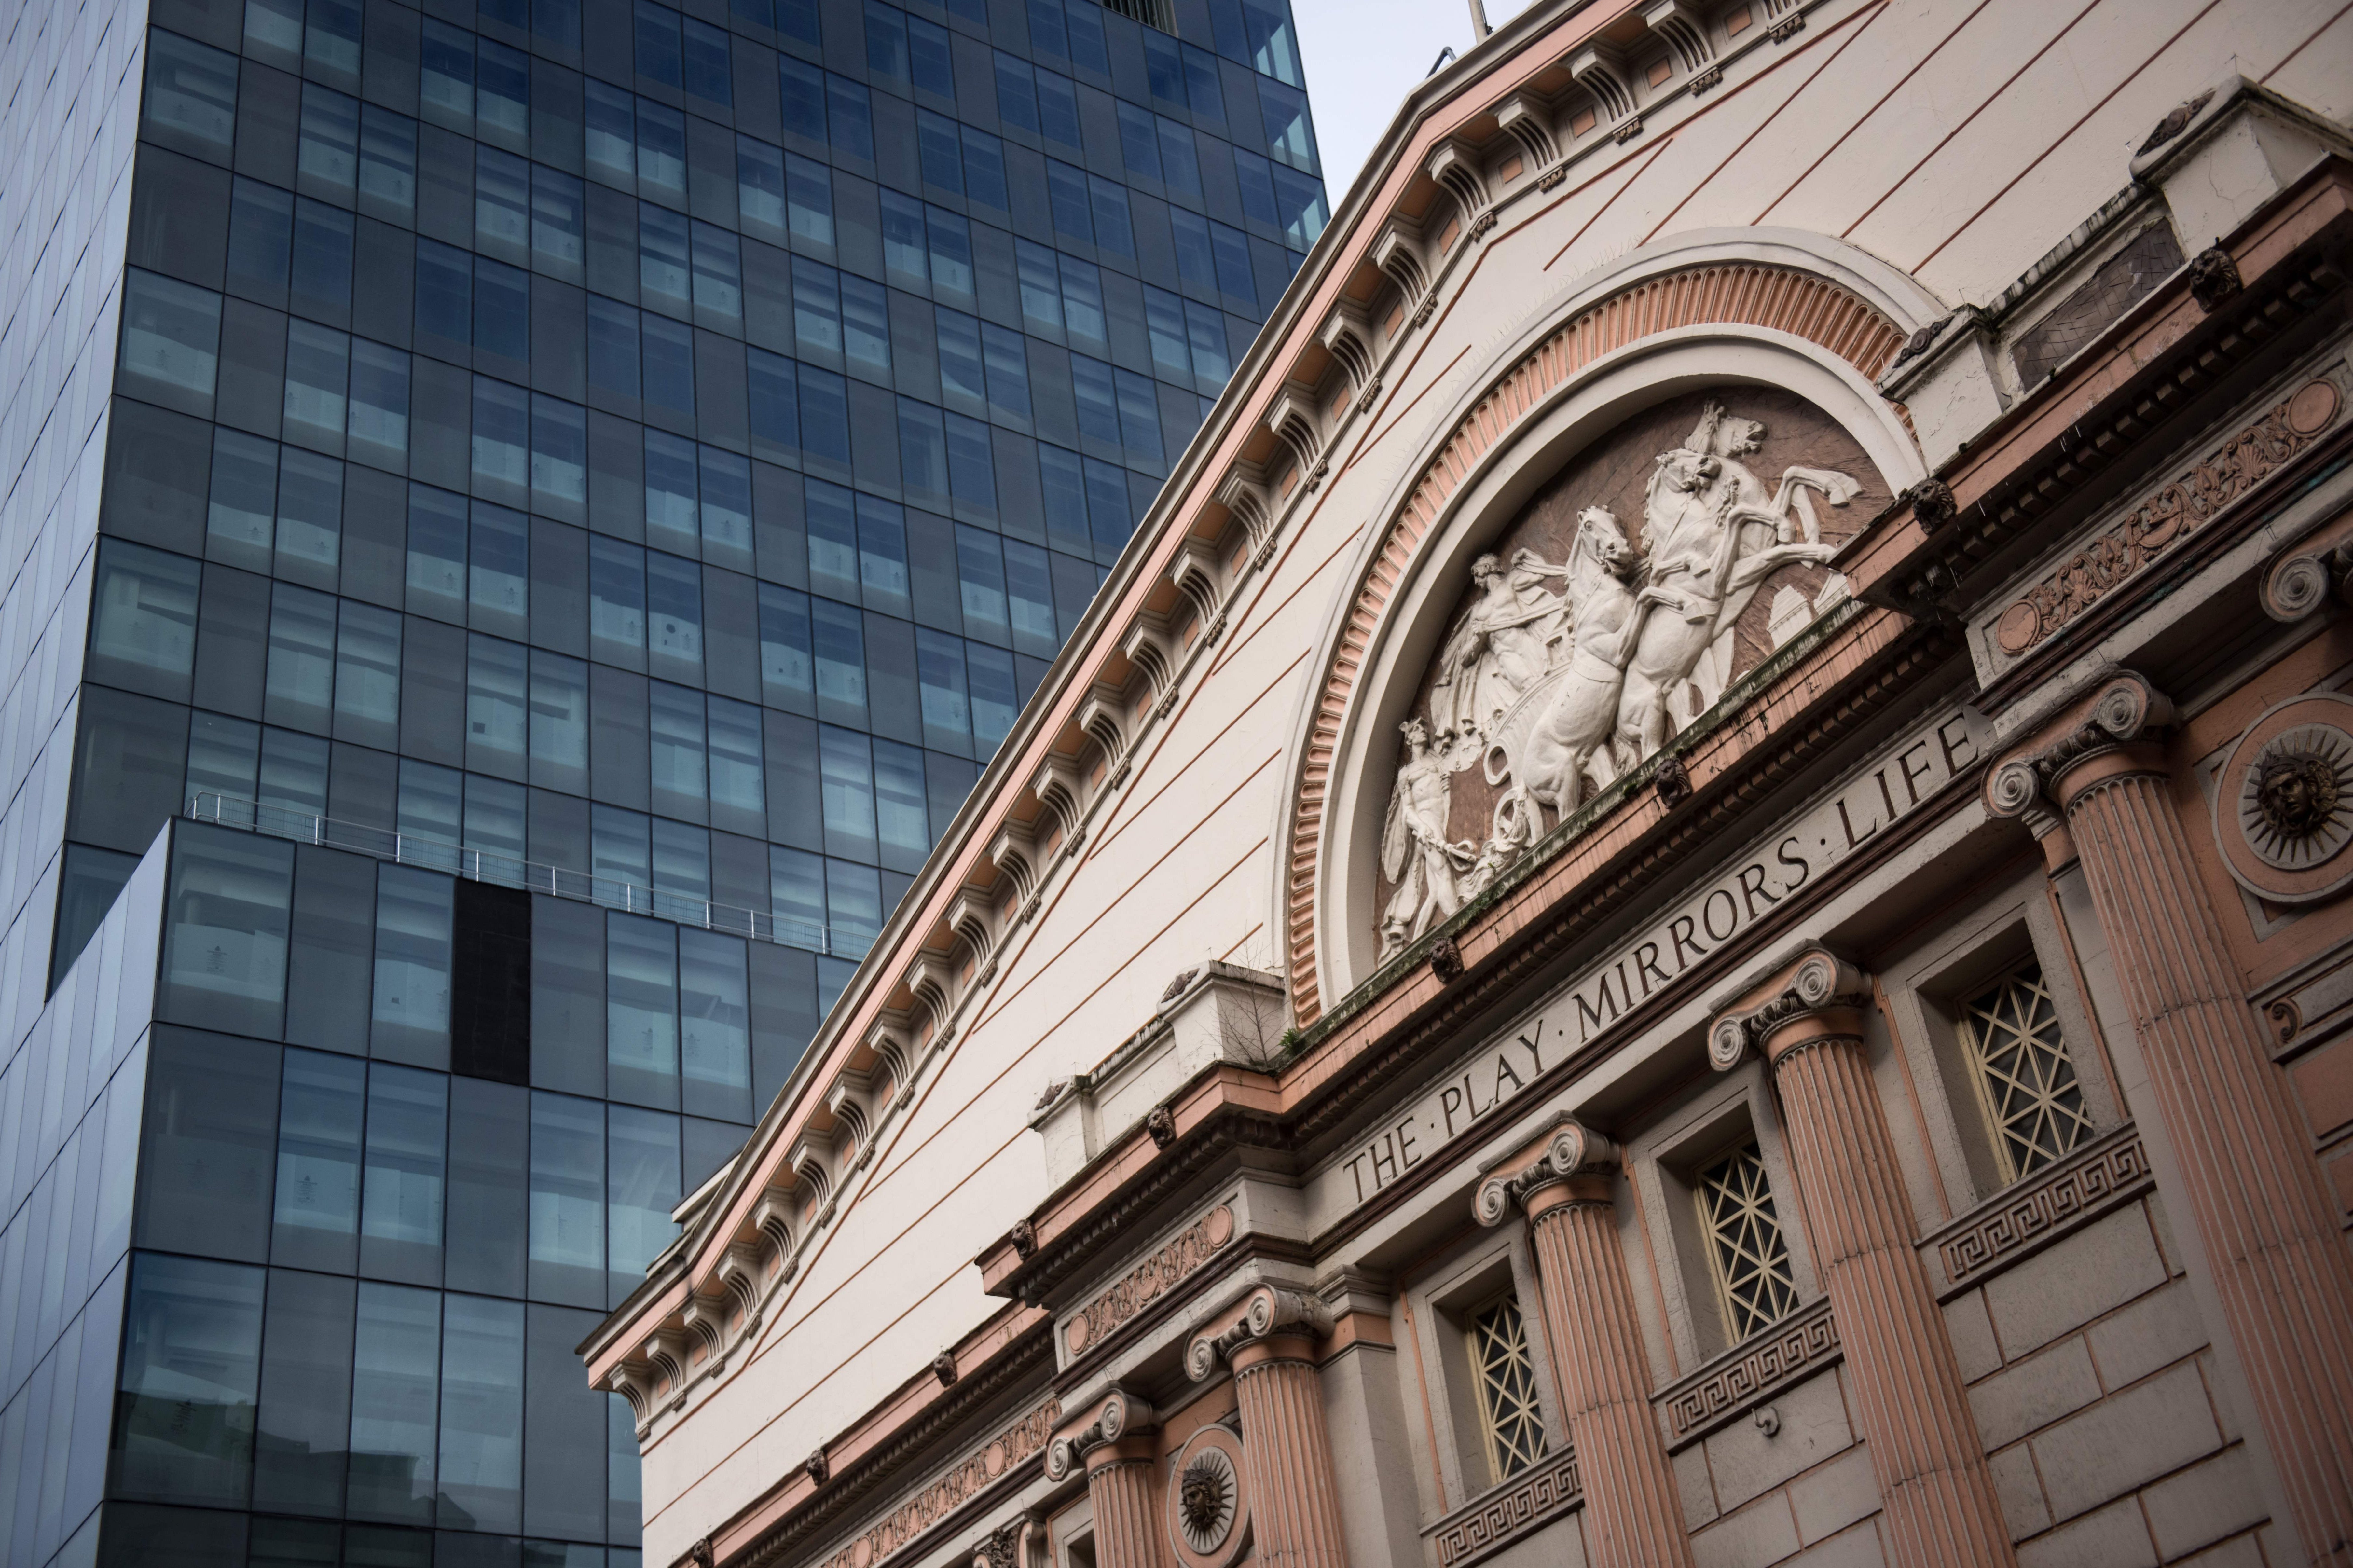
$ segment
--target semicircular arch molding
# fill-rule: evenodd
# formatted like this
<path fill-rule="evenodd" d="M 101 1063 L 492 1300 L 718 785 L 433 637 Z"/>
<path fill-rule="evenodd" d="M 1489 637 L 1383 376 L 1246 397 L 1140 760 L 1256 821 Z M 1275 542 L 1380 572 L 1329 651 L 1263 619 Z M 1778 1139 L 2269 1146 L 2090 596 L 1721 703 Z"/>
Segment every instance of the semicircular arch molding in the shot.
<path fill-rule="evenodd" d="M 1694 243 L 1629 255 L 1501 341 L 1488 374 L 1476 378 L 1410 465 L 1358 556 L 1352 589 L 1335 602 L 1293 736 L 1277 891 L 1296 1019 L 1303 1026 L 1374 970 L 1370 835 L 1379 835 L 1378 804 L 1367 781 L 1396 767 L 1395 721 L 1411 702 L 1414 679 L 1434 652 L 1444 608 L 1461 590 L 1472 557 L 1537 486 L 1626 416 L 1682 392 L 1721 383 L 1780 387 L 1813 403 L 1847 430 L 1897 490 L 1926 473 L 1903 409 L 1880 396 L 1874 384 L 1913 330 L 1939 313 L 1925 291 L 1875 260 L 1863 268 L 1823 268 L 1807 247 L 1701 236 Z"/>

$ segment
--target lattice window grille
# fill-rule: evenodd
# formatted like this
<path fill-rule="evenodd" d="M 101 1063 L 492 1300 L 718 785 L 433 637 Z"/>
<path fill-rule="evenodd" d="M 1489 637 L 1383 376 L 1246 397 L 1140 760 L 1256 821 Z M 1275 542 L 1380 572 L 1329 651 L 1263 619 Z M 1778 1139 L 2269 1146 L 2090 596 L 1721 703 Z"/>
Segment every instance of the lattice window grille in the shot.
<path fill-rule="evenodd" d="M 1731 1339 L 1736 1343 L 1789 1313 L 1798 1304 L 1790 1259 L 1758 1145 L 1753 1141 L 1704 1169 L 1699 1175 L 1697 1196 L 1712 1268 Z"/>
<path fill-rule="evenodd" d="M 1500 1483 L 1525 1470 L 1546 1454 L 1546 1442 L 1530 1345 L 1524 1317 L 1515 1298 L 1508 1295 L 1472 1315 L 1469 1326 L 1482 1435 L 1493 1483 Z"/>
<path fill-rule="evenodd" d="M 1977 1089 L 1991 1129 L 2005 1183 L 2014 1181 L 2056 1162 L 2095 1135 L 2080 1082 L 2073 1069 L 2052 1000 L 2037 963 L 2031 961 L 2010 973 L 1967 1003 L 1962 1022 Z"/>
<path fill-rule="evenodd" d="M 1100 0 L 1105 8 L 1128 18 L 1172 36 L 1176 34 L 1171 0 Z"/>

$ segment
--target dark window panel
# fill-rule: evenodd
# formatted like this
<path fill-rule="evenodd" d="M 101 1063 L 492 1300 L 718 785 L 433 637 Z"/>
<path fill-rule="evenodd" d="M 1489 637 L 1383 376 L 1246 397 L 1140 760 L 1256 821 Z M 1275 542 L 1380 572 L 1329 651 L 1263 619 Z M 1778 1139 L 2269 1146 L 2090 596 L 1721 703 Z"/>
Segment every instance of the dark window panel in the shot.
<path fill-rule="evenodd" d="M 249 1491 L 260 1365 L 266 1271 L 190 1258 L 142 1255 L 132 1266 L 108 1495 L 238 1507 Z M 180 1528 L 159 1521 L 150 1536 L 139 1513 L 120 1521 L 108 1510 L 109 1563 L 187 1563 L 243 1560 L 242 1516 L 218 1519 L 187 1510 L 153 1510 Z"/>
<path fill-rule="evenodd" d="M 596 1328 L 603 1313 L 534 1304 L 528 1308 L 525 1382 L 525 1426 L 532 1436 L 524 1455 L 524 1530 L 528 1534 L 570 1540 L 598 1540 L 606 1534 L 605 1460 L 609 1405 L 615 1397 L 588 1388 L 574 1348 Z"/>
<path fill-rule="evenodd" d="M 100 523 L 107 532 L 191 554 L 202 553 L 213 437 L 204 422 L 147 405 L 117 398 L 111 404 L 106 479 Z"/>
<path fill-rule="evenodd" d="M 764 1109 L 774 1098 L 811 1040 L 821 1018 L 817 1005 L 815 957 L 809 952 L 767 943 L 753 943 L 748 953 L 754 1068 L 754 1104 Z"/>
<path fill-rule="evenodd" d="M 532 928 L 531 897 L 521 891 L 470 880 L 456 883 L 454 965 L 451 973 L 450 1041 L 452 1071 L 514 1085 L 529 1082 Z"/>
<path fill-rule="evenodd" d="M 361 1059 L 298 1049 L 285 1053 L 278 1121 L 278 1154 L 270 1258 L 280 1268 L 352 1274 L 357 1263 L 367 1068 Z M 334 1492 L 320 1500 L 332 1508 Z M 334 1479 L 340 1488 L 340 1465 Z"/>
<path fill-rule="evenodd" d="M 594 664 L 591 668 L 591 794 L 597 799 L 641 811 L 649 806 L 648 689 L 643 677 Z"/>
<path fill-rule="evenodd" d="M 401 688 L 402 752 L 406 755 L 453 766 L 461 763 L 464 751 L 464 689 L 467 635 L 462 629 L 412 616 L 404 623 Z"/>
<path fill-rule="evenodd" d="M 255 1507 L 331 1517 L 342 1510 L 348 1459 L 355 1286 L 353 1280 L 280 1268 L 269 1274 L 259 1387 L 259 1438 L 252 1498 Z"/>
<path fill-rule="evenodd" d="M 381 605 L 396 606 L 403 601 L 406 569 L 406 485 L 396 477 L 359 468 L 346 469 L 341 547 L 340 590 L 344 596 L 364 599 Z"/>
<path fill-rule="evenodd" d="M 158 1027 L 151 1039 L 133 1244 L 260 1264 L 269 1256 L 274 1167 L 277 1160 L 280 1047 L 185 1028 Z M 184 883 L 174 901 L 172 924 L 184 935 L 189 916 L 180 900 L 192 896 Z"/>
<path fill-rule="evenodd" d="M 577 657 L 586 655 L 587 632 L 586 535 L 578 529 L 540 518 L 532 522 L 530 615 L 531 641 L 537 647 Z"/>
<path fill-rule="evenodd" d="M 367 1001 L 372 986 L 375 867 L 374 860 L 311 846 L 300 846 L 297 855 L 286 1032 L 289 1042 L 340 1052 L 364 1053 L 367 1030 Z"/>
<path fill-rule="evenodd" d="M 605 1093 L 603 912 L 588 905 L 541 897 L 535 899 L 533 921 L 531 1077 L 535 1087 L 599 1096 Z"/>
<path fill-rule="evenodd" d="M 364 49 L 362 57 L 363 97 L 373 102 L 406 114 L 416 113 L 420 20 L 416 13 L 392 0 L 367 0 Z"/>
<path fill-rule="evenodd" d="M 823 820 L 818 757 L 817 725 L 809 720 L 770 710 L 765 716 L 768 831 L 772 840 L 814 851 L 823 848 Z"/>
<path fill-rule="evenodd" d="M 126 255 L 128 263 L 168 273 L 185 281 L 216 289 L 222 288 L 228 237 L 230 175 L 227 172 L 155 147 L 142 147 L 138 155 Z"/>

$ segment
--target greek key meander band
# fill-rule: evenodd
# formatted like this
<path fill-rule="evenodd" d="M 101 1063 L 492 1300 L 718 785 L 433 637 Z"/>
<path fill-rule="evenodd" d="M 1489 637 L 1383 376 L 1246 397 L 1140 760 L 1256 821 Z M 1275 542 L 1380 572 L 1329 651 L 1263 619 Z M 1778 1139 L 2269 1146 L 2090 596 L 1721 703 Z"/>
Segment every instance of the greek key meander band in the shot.
<path fill-rule="evenodd" d="M 1573 1451 L 1565 1450 L 1535 1465 L 1514 1484 L 1477 1501 L 1471 1509 L 1440 1522 L 1433 1536 L 1440 1568 L 1453 1568 L 1488 1553 L 1551 1521 L 1583 1500 Z"/>
<path fill-rule="evenodd" d="M 1827 1298 L 1785 1321 L 1758 1342 L 1736 1353 L 1729 1363 L 1703 1373 L 1697 1380 L 1669 1393 L 1664 1400 L 1673 1444 L 1696 1436 L 1722 1417 L 1738 1411 L 1763 1394 L 1820 1369 L 1839 1349 L 1838 1330 Z"/>
<path fill-rule="evenodd" d="M 2042 1245 L 2151 1185 L 2153 1178 L 2146 1148 L 2137 1131 L 2127 1125 L 2008 1192 L 1984 1213 L 1967 1219 L 1962 1228 L 1936 1238 L 1936 1246 L 1949 1288 L 1956 1289 L 1977 1282 L 1995 1267 L 2013 1260 L 2023 1249 Z"/>

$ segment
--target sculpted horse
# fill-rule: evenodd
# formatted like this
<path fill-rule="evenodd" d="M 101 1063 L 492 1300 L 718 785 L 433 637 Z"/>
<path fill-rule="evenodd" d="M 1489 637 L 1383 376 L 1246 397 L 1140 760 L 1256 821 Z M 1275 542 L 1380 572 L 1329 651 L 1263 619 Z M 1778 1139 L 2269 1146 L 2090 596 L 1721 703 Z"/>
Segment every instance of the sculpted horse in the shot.
<path fill-rule="evenodd" d="M 1620 685 L 1633 632 L 1638 628 L 1636 583 L 1645 563 L 1630 544 L 1618 517 L 1594 506 L 1580 512 L 1567 565 L 1567 599 L 1577 606 L 1565 672 L 1514 762 L 1519 794 L 1551 807 L 1563 820 L 1577 809 L 1588 765 L 1599 768 L 1600 787 L 1606 787 L 1617 772 L 1609 745 L 1619 710 Z"/>
<path fill-rule="evenodd" d="M 1685 447 L 1662 454 L 1645 495 L 1646 538 L 1654 542 L 1648 581 L 1637 596 L 1638 625 L 1620 695 L 1614 742 L 1628 767 L 1658 751 L 1667 737 L 1667 697 L 1689 678 L 1711 645 L 1736 621 L 1767 577 L 1787 564 L 1828 562 L 1836 547 L 1823 542 L 1803 490 L 1820 491 L 1832 505 L 1843 505 L 1859 489 L 1854 479 L 1828 470 L 1792 468 L 1762 505 L 1744 496 L 1763 487 L 1734 457 Z M 1789 513 L 1794 500 L 1800 521 L 1793 524 Z"/>

